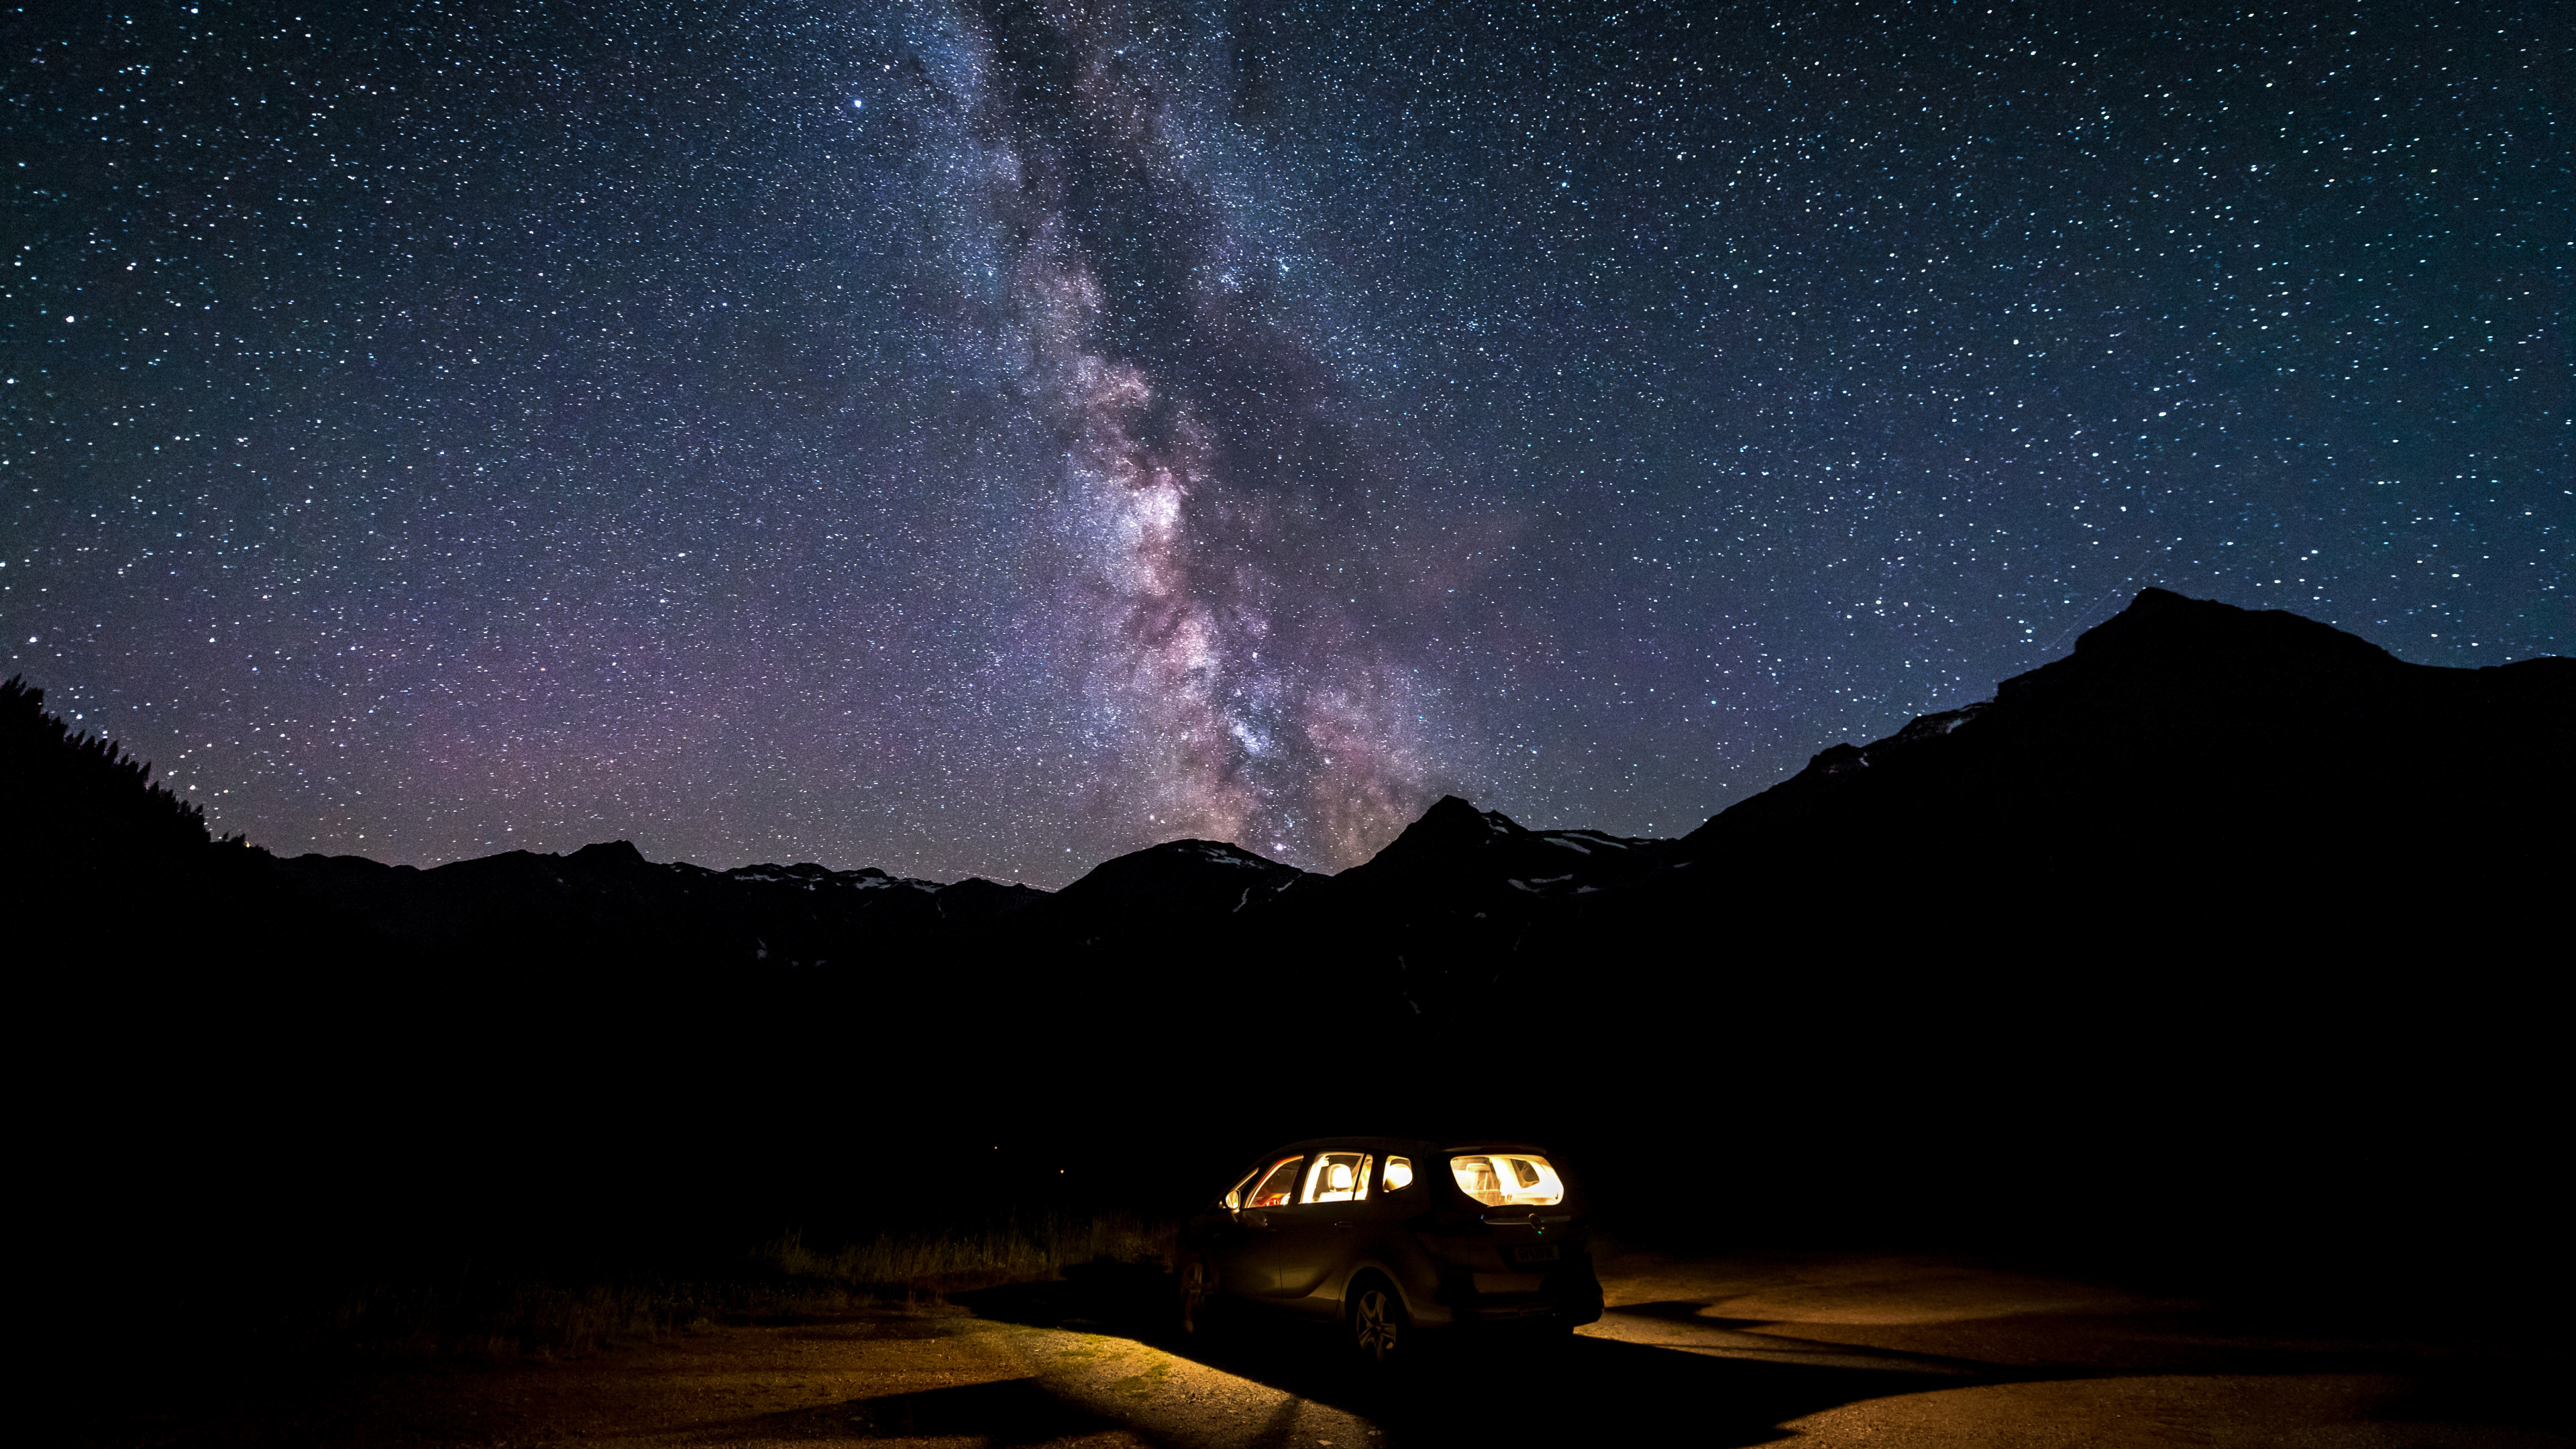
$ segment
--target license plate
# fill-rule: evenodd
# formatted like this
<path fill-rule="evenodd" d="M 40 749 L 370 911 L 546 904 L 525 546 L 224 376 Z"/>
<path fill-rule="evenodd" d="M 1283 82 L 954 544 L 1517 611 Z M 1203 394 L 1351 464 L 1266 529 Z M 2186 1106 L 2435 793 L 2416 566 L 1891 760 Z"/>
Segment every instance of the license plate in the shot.
<path fill-rule="evenodd" d="M 1559 1261 L 1561 1256 L 1559 1244 L 1544 1244 L 1515 1247 L 1512 1251 L 1513 1261 L 1518 1264 L 1528 1264 Z"/>

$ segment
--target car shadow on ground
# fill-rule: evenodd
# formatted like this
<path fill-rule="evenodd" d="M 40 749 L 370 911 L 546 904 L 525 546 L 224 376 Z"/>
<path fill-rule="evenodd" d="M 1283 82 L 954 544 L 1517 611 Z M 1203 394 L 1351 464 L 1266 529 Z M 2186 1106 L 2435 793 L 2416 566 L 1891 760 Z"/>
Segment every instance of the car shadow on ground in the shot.
<path fill-rule="evenodd" d="M 1060 1282 L 1015 1284 L 961 1295 L 956 1301 L 986 1320 L 1128 1337 L 1179 1357 L 1365 1418 L 1394 1446 L 1491 1443 L 1500 1432 L 1528 1442 L 1608 1442 L 1623 1434 L 1658 1443 L 1682 1432 L 1693 1442 L 1714 1446 L 1776 1443 L 1790 1420 L 1858 1401 L 1946 1388 L 2091 1375 L 1764 1336 L 1743 1352 L 1562 1334 L 1443 1334 L 1397 1372 L 1373 1372 L 1348 1351 L 1332 1327 L 1259 1320 L 1231 1322 L 1202 1337 L 1184 1338 L 1172 1322 L 1169 1274 L 1130 1265 L 1093 1265 Z M 1699 1304 L 1663 1303 L 1613 1310 L 1642 1324 L 1665 1318 L 1723 1332 L 1743 1325 L 1696 1317 Z"/>

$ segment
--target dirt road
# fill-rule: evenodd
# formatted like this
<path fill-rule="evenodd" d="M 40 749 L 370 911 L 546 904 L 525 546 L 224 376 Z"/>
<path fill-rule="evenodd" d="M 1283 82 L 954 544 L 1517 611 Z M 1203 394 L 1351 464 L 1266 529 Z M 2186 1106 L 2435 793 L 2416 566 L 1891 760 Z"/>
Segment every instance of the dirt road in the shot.
<path fill-rule="evenodd" d="M 2576 1359 L 2566 1342 L 2483 1341 L 2472 1324 L 2438 1323 L 2363 1335 L 2302 1330 L 2094 1286 L 1935 1260 L 1836 1256 L 1679 1263 L 1632 1257 L 1605 1265 L 1612 1312 L 1570 1343 L 1438 1356 L 1392 1384 L 1355 1375 L 1330 1341 L 1299 1333 L 1252 1333 L 1186 1352 L 1134 1326 L 1138 1303 L 1084 1284 L 1027 1285 L 929 1311 L 884 1310 L 792 1325 L 728 1326 L 561 1363 L 390 1368 L 279 1376 L 102 1406 L 75 1438 L 98 1445 L 194 1444 L 743 1446 L 893 1441 L 916 1446 L 1173 1446 L 1177 1449 L 1382 1449 L 1465 1443 L 2006 1446 L 2315 1446 L 2319 1449 L 2499 1449 L 2576 1444 L 2565 1394 Z"/>

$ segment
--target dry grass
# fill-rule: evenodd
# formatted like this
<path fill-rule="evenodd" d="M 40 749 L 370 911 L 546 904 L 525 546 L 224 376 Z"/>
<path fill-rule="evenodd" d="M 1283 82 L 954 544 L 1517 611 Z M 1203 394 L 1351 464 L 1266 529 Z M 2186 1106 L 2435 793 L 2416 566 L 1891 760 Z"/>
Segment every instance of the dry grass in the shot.
<path fill-rule="evenodd" d="M 825 1253 L 808 1247 L 796 1233 L 774 1240 L 758 1256 L 763 1265 L 786 1279 L 835 1284 L 881 1293 L 888 1288 L 920 1294 L 1006 1281 L 1024 1281 L 1053 1276 L 1069 1265 L 1101 1261 L 1170 1263 L 1175 1248 L 1178 1224 L 1119 1213 L 1045 1213 L 999 1221 L 976 1229 L 882 1234 Z"/>
<path fill-rule="evenodd" d="M 305 1330 L 286 1335 L 308 1350 L 373 1358 L 547 1358 L 579 1356 L 624 1342 L 656 1340 L 719 1322 L 762 1322 L 901 1304 L 937 1304 L 952 1293 L 1012 1282 L 1044 1280 L 1091 1263 L 1159 1267 L 1172 1259 L 1178 1224 L 1129 1214 L 1046 1211 L 1008 1217 L 969 1227 L 882 1233 L 827 1249 L 810 1246 L 800 1233 L 785 1233 L 745 1256 L 734 1270 L 678 1275 L 635 1274 L 608 1281 L 571 1282 L 461 1270 L 437 1277 L 394 1277 L 346 1285 L 319 1314 L 304 1314 Z"/>

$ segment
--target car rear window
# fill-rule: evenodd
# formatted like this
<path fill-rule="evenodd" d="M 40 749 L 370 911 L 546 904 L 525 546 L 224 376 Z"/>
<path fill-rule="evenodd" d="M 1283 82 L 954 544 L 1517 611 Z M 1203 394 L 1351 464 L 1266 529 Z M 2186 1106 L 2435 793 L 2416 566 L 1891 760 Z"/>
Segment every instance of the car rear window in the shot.
<path fill-rule="evenodd" d="M 1565 1195 L 1564 1184 L 1553 1167 L 1540 1155 L 1522 1153 L 1463 1154 L 1450 1158 L 1450 1167 L 1457 1184 L 1466 1195 L 1487 1206 L 1551 1206 L 1561 1203 Z"/>

